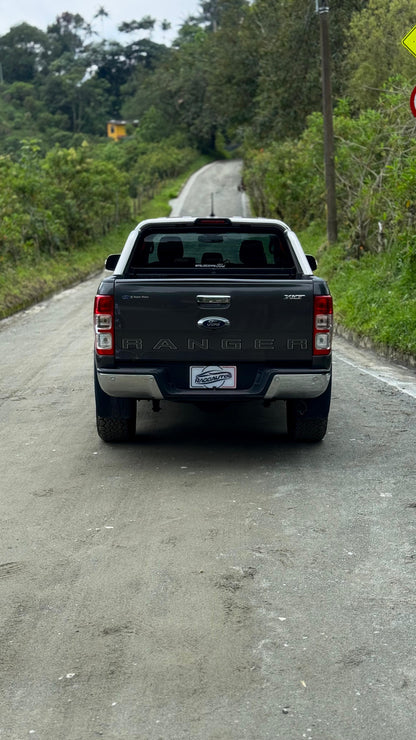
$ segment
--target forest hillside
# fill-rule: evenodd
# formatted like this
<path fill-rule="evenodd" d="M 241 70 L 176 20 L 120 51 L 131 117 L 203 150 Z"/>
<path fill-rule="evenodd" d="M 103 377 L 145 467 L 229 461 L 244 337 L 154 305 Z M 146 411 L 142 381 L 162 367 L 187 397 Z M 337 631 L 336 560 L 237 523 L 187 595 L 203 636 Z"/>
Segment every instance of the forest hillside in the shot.
<path fill-rule="evenodd" d="M 416 59 L 401 45 L 401 39 L 416 23 L 416 0 L 332 0 L 329 12 L 338 222 L 338 243 L 328 245 L 325 232 L 325 194 L 319 21 L 314 0 L 203 0 L 194 16 L 188 18 L 169 47 L 153 41 L 157 18 L 128 19 L 119 27 L 125 43 L 109 41 L 99 36 L 99 17 L 86 19 L 67 10 L 44 30 L 22 22 L 0 38 L 0 258 L 4 272 L 38 264 L 39 259 L 62 260 L 75 249 L 84 252 L 117 226 L 139 218 L 143 208 L 168 180 L 189 171 L 200 156 L 244 158 L 244 183 L 255 214 L 281 218 L 299 233 L 306 247 L 318 254 L 319 272 L 329 279 L 334 296 L 338 323 L 408 357 L 416 357 L 416 299 L 414 293 L 416 273 L 416 125 L 408 102 L 416 77 Z M 126 137 L 118 141 L 107 138 L 107 122 L 125 120 Z"/>

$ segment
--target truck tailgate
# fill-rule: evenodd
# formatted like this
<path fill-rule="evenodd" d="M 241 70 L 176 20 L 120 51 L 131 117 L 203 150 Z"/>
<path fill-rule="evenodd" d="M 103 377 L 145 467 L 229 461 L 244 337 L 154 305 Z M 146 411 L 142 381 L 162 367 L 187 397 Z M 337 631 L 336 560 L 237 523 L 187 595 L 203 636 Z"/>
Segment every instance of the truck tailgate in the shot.
<path fill-rule="evenodd" d="M 138 280 L 120 279 L 115 282 L 115 361 L 124 364 L 137 361 L 156 364 L 160 361 L 212 363 L 238 362 L 240 357 L 245 362 L 306 363 L 312 359 L 313 284 L 310 278 L 275 280 L 208 280 L 204 281 L 182 280 Z"/>

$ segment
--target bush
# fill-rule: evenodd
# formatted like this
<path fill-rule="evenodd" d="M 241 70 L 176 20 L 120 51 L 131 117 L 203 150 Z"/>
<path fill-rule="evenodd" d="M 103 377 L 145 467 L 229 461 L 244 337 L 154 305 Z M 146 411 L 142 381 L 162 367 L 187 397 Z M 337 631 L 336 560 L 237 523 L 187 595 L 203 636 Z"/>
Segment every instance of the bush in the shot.
<path fill-rule="evenodd" d="M 416 222 L 416 124 L 409 111 L 407 85 L 401 78 L 394 78 L 380 98 L 378 108 L 364 111 L 357 117 L 352 117 L 347 101 L 340 101 L 334 115 L 337 203 L 340 228 L 346 232 L 352 256 L 358 256 L 366 251 L 381 252 L 406 234 L 411 239 Z M 325 219 L 325 190 L 323 160 L 323 123 L 321 114 L 315 113 L 309 117 L 307 127 L 299 139 L 280 141 L 261 151 L 249 150 L 245 156 L 244 178 L 255 213 L 263 216 L 284 218 L 296 229 L 303 229 L 311 222 Z"/>
<path fill-rule="evenodd" d="M 67 148 L 56 145 L 43 156 L 39 143 L 33 139 L 22 143 L 17 157 L 7 156 L 0 157 L 0 177 L 2 184 L 0 192 L 0 260 L 16 263 L 35 258 L 41 254 L 55 255 L 58 251 L 77 249 L 107 233 L 113 227 L 132 216 L 132 197 L 135 201 L 136 208 L 155 194 L 163 181 L 184 171 L 196 157 L 191 148 L 181 149 L 168 142 L 161 144 L 146 144 L 137 137 L 127 141 L 91 147 L 84 141 L 80 146 Z"/>
<path fill-rule="evenodd" d="M 370 337 L 377 343 L 389 345 L 416 356 L 416 299 L 413 294 L 416 277 L 416 123 L 409 110 L 409 91 L 403 80 L 395 78 L 381 96 L 377 109 L 364 110 L 354 118 L 346 101 L 340 101 L 334 115 L 338 221 L 340 237 L 338 244 L 321 250 L 319 268 L 330 283 L 335 299 L 335 308 L 338 321 L 359 334 Z M 299 138 L 274 144 L 264 150 L 247 152 L 244 170 L 244 179 L 255 213 L 262 216 L 282 218 L 298 231 L 325 221 L 325 193 L 322 146 L 323 134 L 322 116 L 314 113 L 308 120 L 308 127 Z"/>
<path fill-rule="evenodd" d="M 246 152 L 243 178 L 249 194 L 255 213 L 260 216 L 283 219 L 298 229 L 304 228 L 312 221 L 321 219 L 324 211 L 325 203 L 322 132 L 322 115 L 314 112 L 309 118 L 307 127 L 299 139 L 273 143 L 269 148 Z"/>
<path fill-rule="evenodd" d="M 178 146 L 178 137 L 173 137 L 159 143 L 144 141 L 141 133 L 137 132 L 133 137 L 117 142 L 111 142 L 97 148 L 97 156 L 104 161 L 112 163 L 125 172 L 128 177 L 130 196 L 135 200 L 135 210 L 140 209 L 144 200 L 154 197 L 162 182 L 168 178 L 175 177 L 186 170 L 195 159 L 197 155 L 192 148 L 184 146 Z"/>

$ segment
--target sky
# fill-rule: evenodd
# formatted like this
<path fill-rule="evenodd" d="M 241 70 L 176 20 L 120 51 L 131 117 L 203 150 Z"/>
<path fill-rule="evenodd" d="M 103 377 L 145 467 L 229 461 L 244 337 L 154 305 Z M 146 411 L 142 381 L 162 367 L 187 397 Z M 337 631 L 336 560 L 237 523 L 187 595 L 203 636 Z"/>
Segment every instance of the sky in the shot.
<path fill-rule="evenodd" d="M 75 14 L 79 14 L 88 22 L 93 24 L 93 28 L 99 34 L 96 39 L 103 38 L 107 40 L 116 39 L 127 42 L 128 38 L 125 34 L 119 35 L 116 28 L 122 21 L 140 20 L 145 16 L 149 15 L 157 20 L 154 32 L 151 37 L 155 42 L 169 44 L 176 35 L 178 29 L 190 15 L 197 15 L 199 11 L 199 0 L 101 0 L 34 0 L 0 0 L 0 36 L 5 35 L 13 25 L 25 22 L 45 31 L 48 25 L 54 22 L 55 18 L 65 11 Z M 109 18 L 93 20 L 95 14 L 101 6 L 109 13 Z M 163 33 L 158 26 L 165 19 L 171 23 L 172 31 Z"/>

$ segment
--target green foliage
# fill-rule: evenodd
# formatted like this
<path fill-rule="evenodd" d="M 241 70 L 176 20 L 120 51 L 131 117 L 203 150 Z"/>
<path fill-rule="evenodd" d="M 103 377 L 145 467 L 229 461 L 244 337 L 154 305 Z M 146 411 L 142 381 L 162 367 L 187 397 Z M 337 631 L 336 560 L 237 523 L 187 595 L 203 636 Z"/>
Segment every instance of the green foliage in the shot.
<path fill-rule="evenodd" d="M 65 145 L 58 134 L 66 132 L 105 136 L 106 119 L 122 116 L 142 120 L 153 141 L 181 132 L 186 134 L 191 145 L 212 152 L 219 137 L 231 146 L 239 145 L 244 135 L 255 137 L 257 147 L 301 135 L 309 115 L 321 107 L 319 23 L 313 0 L 202 0 L 197 16 L 186 19 L 171 49 L 153 42 L 149 36 L 156 22 L 150 16 L 122 23 L 120 27 L 126 32 L 127 43 L 94 39 L 93 25 L 78 14 L 63 12 L 44 32 L 25 23 L 17 25 L 0 38 L 0 57 L 3 67 L 4 85 L 0 95 L 0 147 L 3 152 L 16 151 L 16 144 L 22 136 L 33 136 Z M 398 71 L 411 79 L 413 59 L 400 44 L 400 39 L 416 18 L 416 0 L 344 0 L 331 5 L 329 30 L 332 55 L 332 88 L 335 96 L 351 95 L 356 111 L 374 104 L 387 77 Z M 16 81 L 31 85 L 32 91 L 10 90 Z M 92 21 L 102 18 L 105 12 L 101 7 Z"/>
<path fill-rule="evenodd" d="M 409 239 L 416 224 L 416 203 L 414 194 L 416 187 L 416 124 L 408 108 L 408 91 L 404 80 L 396 77 L 380 98 L 377 108 L 365 110 L 357 117 L 352 117 L 347 101 L 341 101 L 335 111 L 334 122 L 338 210 L 340 223 L 349 241 L 347 255 L 358 256 L 366 251 L 379 252 L 389 247 L 405 234 Z M 279 216 L 296 228 L 304 228 L 312 221 L 325 219 L 325 191 L 323 161 L 323 123 L 321 114 L 315 113 L 308 118 L 307 126 L 298 139 L 287 139 L 260 150 L 249 149 L 246 154 L 244 179 L 256 213 L 272 217 Z"/>
<path fill-rule="evenodd" d="M 85 241 L 79 249 L 70 249 L 56 252 L 52 255 L 48 253 L 38 253 L 35 259 L 24 259 L 23 256 L 16 262 L 6 259 L 2 251 L 0 278 L 0 318 L 3 318 L 44 298 L 62 288 L 70 286 L 87 277 L 93 272 L 99 273 L 102 269 L 107 254 L 120 252 L 127 236 L 137 221 L 137 216 L 135 221 L 130 219 L 120 222 L 119 227 L 113 227 L 105 236 L 101 236 L 96 240 Z M 207 158 L 199 157 L 179 177 L 166 181 L 154 199 L 143 204 L 143 208 L 138 215 L 138 220 L 170 215 L 169 200 L 177 196 L 184 183 L 193 171 L 207 164 Z M 10 225 L 14 224 L 11 218 Z"/>
<path fill-rule="evenodd" d="M 98 162 L 91 158 L 87 146 L 76 149 L 63 149 L 57 146 L 42 157 L 39 147 L 35 141 L 28 141 L 22 145 L 19 161 L 14 161 L 9 157 L 0 158 L 0 169 L 3 185 L 0 191 L 0 237 L 1 259 L 17 262 L 23 259 L 34 258 L 41 253 L 53 254 L 61 250 L 80 248 L 86 242 L 103 234 L 130 213 L 126 175 L 109 163 Z"/>
<path fill-rule="evenodd" d="M 352 248 L 358 255 L 364 251 L 383 252 L 401 239 L 410 237 L 415 225 L 416 214 L 415 189 L 416 124 L 410 113 L 408 105 L 409 92 L 404 80 L 396 77 L 380 98 L 377 108 L 364 111 L 353 120 L 344 114 L 335 118 L 336 150 L 338 177 L 338 195 L 343 223 L 348 229 L 348 237 Z"/>
<path fill-rule="evenodd" d="M 251 4 L 248 22 L 252 39 L 251 46 L 257 71 L 250 123 L 250 131 L 255 134 L 259 146 L 266 146 L 270 140 L 297 137 L 302 133 L 309 115 L 322 108 L 321 80 L 321 56 L 319 23 L 314 0 L 256 0 Z M 342 0 L 342 2 L 330 2 L 329 31 L 331 52 L 332 88 L 335 98 L 345 93 L 345 54 L 344 45 L 349 33 L 349 26 L 352 14 L 366 6 L 368 0 Z"/>
<path fill-rule="evenodd" d="M 45 58 L 48 44 L 47 35 L 38 29 L 26 23 L 21 23 L 11 28 L 10 31 L 0 38 L 0 59 L 2 63 L 2 71 L 4 80 L 10 84 L 17 81 L 26 82 L 32 82 L 36 76 L 44 58 Z"/>
<path fill-rule="evenodd" d="M 329 280 L 335 299 L 336 317 L 338 322 L 381 345 L 387 345 L 409 354 L 416 354 L 416 300 L 413 289 L 416 279 L 416 135 L 416 124 L 408 108 L 409 88 L 402 78 L 393 79 L 380 97 L 376 108 L 364 110 L 354 118 L 346 101 L 340 101 L 334 116 L 336 158 L 338 218 L 342 236 L 337 245 L 321 249 L 319 253 L 319 272 Z M 309 117 L 307 127 L 299 138 L 275 143 L 262 150 L 248 150 L 245 163 L 244 180 L 256 213 L 264 216 L 281 217 L 297 230 L 309 228 L 303 242 L 309 241 L 313 230 L 309 224 L 323 224 L 325 217 L 322 115 L 314 114 Z M 314 248 L 307 250 L 317 254 L 315 240 Z"/>
<path fill-rule="evenodd" d="M 0 38 L 3 83 L 0 87 L 0 258 L 3 270 L 10 263 L 20 270 L 26 264 L 79 252 L 133 212 L 142 213 L 148 199 L 160 192 L 166 179 L 184 171 L 198 152 L 245 152 L 244 180 L 256 214 L 281 218 L 298 230 L 324 222 L 325 213 L 319 24 L 313 0 L 202 0 L 198 14 L 186 20 L 171 48 L 154 43 L 149 36 L 156 22 L 150 17 L 121 24 L 129 37 L 127 43 L 96 41 L 92 25 L 78 14 L 62 13 L 45 33 L 23 22 Z M 409 325 L 414 319 L 414 301 L 411 288 L 416 277 L 416 126 L 407 104 L 414 81 L 414 58 L 400 45 L 401 38 L 416 22 L 416 0 L 346 0 L 330 3 L 329 30 L 330 36 L 336 158 L 338 219 L 343 241 L 321 255 L 336 292 L 340 319 L 386 342 L 402 331 L 402 346 L 412 334 Z M 140 122 L 124 141 L 110 142 L 105 138 L 106 121 L 117 116 Z M 394 310 L 402 294 L 402 323 Z M 107 15 L 100 7 L 93 20 Z M 392 299 L 381 291 L 387 283 Z"/>
<path fill-rule="evenodd" d="M 204 3 L 200 17 L 188 19 L 182 28 L 173 48 L 155 69 L 145 74 L 143 68 L 138 68 L 123 90 L 127 95 L 122 110 L 123 116 L 144 119 L 147 124 L 147 113 L 151 110 L 160 130 L 165 130 L 169 137 L 174 130 L 184 133 L 192 145 L 203 151 L 211 152 L 215 150 L 216 139 L 219 132 L 228 142 L 241 133 L 237 130 L 249 121 L 252 115 L 250 103 L 254 95 L 257 72 L 256 53 L 252 45 L 253 35 L 249 20 L 249 4 L 244 0 L 218 0 L 214 3 Z"/>
<path fill-rule="evenodd" d="M 401 45 L 401 40 L 416 23 L 416 0 L 368 0 L 366 6 L 352 15 L 346 42 L 343 64 L 346 83 L 344 91 L 352 100 L 357 108 L 376 106 L 381 91 L 389 78 L 399 73 L 409 80 L 413 79 L 415 67 L 415 58 Z"/>
<path fill-rule="evenodd" d="M 389 250 L 381 253 L 366 253 L 360 259 L 346 258 L 343 243 L 330 247 L 325 244 L 325 236 L 322 228 L 320 239 L 320 248 L 316 249 L 318 240 L 314 239 L 310 251 L 318 256 L 318 273 L 328 280 L 334 297 L 335 318 L 338 323 L 362 337 L 368 337 L 377 345 L 409 355 L 416 356 L 416 298 L 413 288 L 416 276 L 415 263 L 404 254 L 402 243 L 393 244 Z M 300 234 L 303 245 L 309 250 L 309 233 Z"/>
<path fill-rule="evenodd" d="M 165 46 L 155 43 L 147 38 L 138 38 L 124 46 L 115 42 L 96 42 L 91 40 L 93 33 L 92 26 L 78 14 L 65 12 L 58 16 L 55 22 L 48 27 L 46 33 L 25 23 L 15 26 L 6 34 L 0 37 L 0 55 L 3 83 L 0 87 L 0 150 L 4 152 L 16 151 L 19 138 L 29 136 L 43 138 L 49 143 L 51 138 L 59 142 L 59 131 L 105 136 L 106 120 L 120 115 L 122 87 L 139 67 L 149 74 L 168 52 Z M 148 18 L 145 23 L 134 25 L 147 31 L 151 28 Z M 17 84 L 26 85 L 27 89 L 15 87 Z"/>
<path fill-rule="evenodd" d="M 84 248 L 86 244 L 109 232 L 116 225 L 132 216 L 132 211 L 138 212 L 145 201 L 154 196 L 164 181 L 185 171 L 195 158 L 195 152 L 189 148 L 180 148 L 166 141 L 162 144 L 149 144 L 135 137 L 125 142 L 112 142 L 103 147 L 91 147 L 85 141 L 81 146 L 68 148 L 54 146 L 44 156 L 37 140 L 28 140 L 22 143 L 18 158 L 4 156 L 0 158 L 0 259 L 4 264 L 38 260 L 41 254 L 51 255 Z"/>
<path fill-rule="evenodd" d="M 124 141 L 112 142 L 96 149 L 96 157 L 105 162 L 110 162 L 125 173 L 127 178 L 130 196 L 133 200 L 134 211 L 137 212 L 141 210 L 143 202 L 154 197 L 161 185 L 166 179 L 174 177 L 187 169 L 196 156 L 195 150 L 185 145 L 179 136 L 159 142 L 148 141 L 152 130 L 150 119 L 149 126 L 145 127 L 144 134 L 140 130 L 133 136 Z"/>
<path fill-rule="evenodd" d="M 247 188 L 256 214 L 273 218 L 280 218 L 287 221 L 295 228 L 305 228 L 311 221 L 322 220 L 325 198 L 323 171 L 322 114 L 317 113 L 310 116 L 307 129 L 297 140 L 286 140 L 274 143 L 269 147 L 257 151 L 249 150 L 245 156 L 244 182 Z"/>

